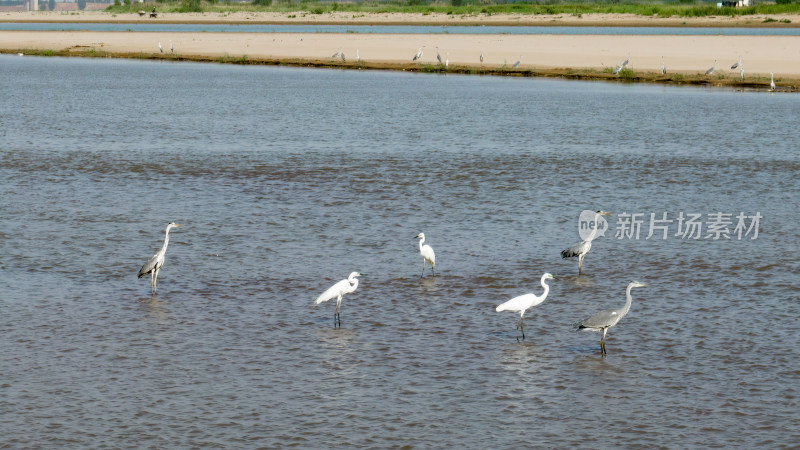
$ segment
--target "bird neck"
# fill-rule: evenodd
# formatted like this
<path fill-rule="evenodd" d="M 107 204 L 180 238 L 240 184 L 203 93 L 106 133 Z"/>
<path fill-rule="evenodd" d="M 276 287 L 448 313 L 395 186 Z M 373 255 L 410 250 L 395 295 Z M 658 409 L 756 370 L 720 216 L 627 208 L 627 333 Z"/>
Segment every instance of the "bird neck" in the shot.
<path fill-rule="evenodd" d="M 355 291 L 358 285 L 358 279 L 354 277 L 350 277 L 349 280 L 351 287 L 350 292 Z"/>
<path fill-rule="evenodd" d="M 543 299 L 546 298 L 549 292 L 549 285 L 546 284 L 546 279 L 547 278 L 543 277 L 541 279 L 541 284 L 544 290 L 544 291 L 541 297 L 539 297 Z"/>
<path fill-rule="evenodd" d="M 594 226 L 591 233 L 590 234 L 585 240 L 590 242 L 594 239 L 596 235 L 598 230 L 598 226 L 600 215 L 601 214 L 596 213 L 595 215 L 594 222 Z"/>
<path fill-rule="evenodd" d="M 420 252 L 421 250 L 422 252 L 423 244 L 423 243 L 425 240 L 424 236 L 423 238 L 421 238 L 418 245 L 419 245 Z"/>
<path fill-rule="evenodd" d="M 631 291 L 633 287 L 632 285 L 629 285 L 626 290 L 626 303 L 621 313 L 621 317 L 627 314 L 631 306 L 632 302 Z"/>
<path fill-rule="evenodd" d="M 169 226 L 166 230 L 165 234 L 165 238 L 164 242 L 160 251 L 161 254 L 164 254 L 166 251 L 169 241 L 169 234 L 170 228 Z"/>

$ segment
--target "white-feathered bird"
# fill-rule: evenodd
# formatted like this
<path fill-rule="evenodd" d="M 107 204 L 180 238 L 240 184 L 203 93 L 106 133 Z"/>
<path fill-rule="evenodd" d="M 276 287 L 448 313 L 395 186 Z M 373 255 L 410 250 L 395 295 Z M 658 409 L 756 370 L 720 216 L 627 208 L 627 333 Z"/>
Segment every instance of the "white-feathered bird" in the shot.
<path fill-rule="evenodd" d="M 524 330 L 524 314 L 527 309 L 540 304 L 546 299 L 549 292 L 549 287 L 546 283 L 546 279 L 555 279 L 549 272 L 542 275 L 540 282 L 545 292 L 540 296 L 530 293 L 516 297 L 496 307 L 496 312 L 507 311 L 518 312 L 520 317 L 517 323 L 517 340 L 519 340 L 519 331 L 522 330 L 522 338 L 525 339 Z"/>
<path fill-rule="evenodd" d="M 420 233 L 414 238 L 420 239 L 419 243 L 419 247 L 420 253 L 423 258 L 423 266 L 422 273 L 421 277 L 424 277 L 424 271 L 426 262 L 431 266 L 431 270 L 434 277 L 435 277 L 435 272 L 434 268 L 435 264 L 435 255 L 434 251 L 431 246 L 427 245 L 423 245 L 425 238 L 424 233 Z"/>
<path fill-rule="evenodd" d="M 358 272 L 352 272 L 347 279 L 342 280 L 338 282 L 325 291 L 315 300 L 314 304 L 317 305 L 321 303 L 335 298 L 337 299 L 334 316 L 334 326 L 338 325 L 341 326 L 340 315 L 340 308 L 343 295 L 354 292 L 358 286 L 358 277 L 363 275 Z"/>

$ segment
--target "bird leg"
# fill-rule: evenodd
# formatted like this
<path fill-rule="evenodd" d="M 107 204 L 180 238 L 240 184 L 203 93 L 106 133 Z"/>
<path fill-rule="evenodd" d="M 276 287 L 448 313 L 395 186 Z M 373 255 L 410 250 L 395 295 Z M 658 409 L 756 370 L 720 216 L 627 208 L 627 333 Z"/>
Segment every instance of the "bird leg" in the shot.
<path fill-rule="evenodd" d="M 432 266 L 431 270 L 432 270 L 433 277 L 435 277 L 435 273 L 433 265 Z"/>
<path fill-rule="evenodd" d="M 582 254 L 579 258 L 579 275 L 581 274 L 582 266 L 582 262 L 584 257 Z"/>
<path fill-rule="evenodd" d="M 605 346 L 605 340 L 607 329 L 608 328 L 603 328 L 602 332 L 601 343 L 601 355 L 605 355 L 607 354 Z"/>
<path fill-rule="evenodd" d="M 153 294 L 156 294 L 157 290 L 157 283 L 158 273 L 160 269 L 155 269 L 154 272 L 153 290 Z"/>
<path fill-rule="evenodd" d="M 525 339 L 524 330 L 524 320 L 522 316 L 520 318 L 520 328 L 522 332 L 523 341 Z"/>
<path fill-rule="evenodd" d="M 334 327 L 336 328 L 338 321 L 338 326 L 341 327 L 340 314 L 340 303 L 337 302 L 337 305 L 335 309 L 334 318 Z"/>

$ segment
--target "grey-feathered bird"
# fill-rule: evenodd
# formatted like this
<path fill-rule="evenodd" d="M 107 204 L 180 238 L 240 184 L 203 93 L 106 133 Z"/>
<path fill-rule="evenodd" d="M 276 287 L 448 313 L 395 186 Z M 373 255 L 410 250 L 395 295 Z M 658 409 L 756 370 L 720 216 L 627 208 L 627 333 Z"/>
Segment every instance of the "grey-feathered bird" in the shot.
<path fill-rule="evenodd" d="M 623 308 L 603 311 L 596 314 L 575 324 L 576 329 L 586 331 L 601 331 L 602 333 L 600 344 L 601 350 L 601 354 L 607 354 L 604 342 L 608 328 L 615 326 L 629 311 L 632 301 L 631 292 L 632 288 L 647 286 L 646 284 L 633 281 L 627 286 L 626 293 L 626 302 Z"/>
<path fill-rule="evenodd" d="M 714 65 L 705 72 L 705 75 L 710 75 L 715 71 L 717 60 L 715 60 L 714 63 Z"/>
<path fill-rule="evenodd" d="M 170 222 L 167 226 L 165 232 L 165 239 L 162 248 L 155 254 L 147 260 L 140 270 L 137 279 L 147 274 L 151 274 L 151 289 L 153 294 L 156 294 L 158 273 L 163 266 L 165 259 L 165 254 L 169 241 L 169 232 L 172 227 L 180 227 L 183 225 Z"/>
<path fill-rule="evenodd" d="M 591 248 L 592 244 L 591 242 L 594 238 L 598 230 L 599 229 L 595 227 L 590 235 L 586 239 L 579 242 L 566 249 L 561 252 L 562 259 L 577 257 L 579 258 L 579 276 L 581 273 L 583 260 L 585 256 Z M 609 213 L 598 209 L 595 216 L 595 224 L 601 215 L 609 215 Z"/>

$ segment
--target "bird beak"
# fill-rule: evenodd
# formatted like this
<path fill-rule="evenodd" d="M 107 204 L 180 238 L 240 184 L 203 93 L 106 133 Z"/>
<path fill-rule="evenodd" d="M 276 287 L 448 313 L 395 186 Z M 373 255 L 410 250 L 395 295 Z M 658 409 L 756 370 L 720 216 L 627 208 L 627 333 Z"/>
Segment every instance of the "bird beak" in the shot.
<path fill-rule="evenodd" d="M 607 212 L 604 212 L 600 214 L 603 215 L 607 216 L 611 214 L 612 213 Z"/>
<path fill-rule="evenodd" d="M 173 226 L 180 227 L 184 225 L 181 224 L 176 224 Z"/>

